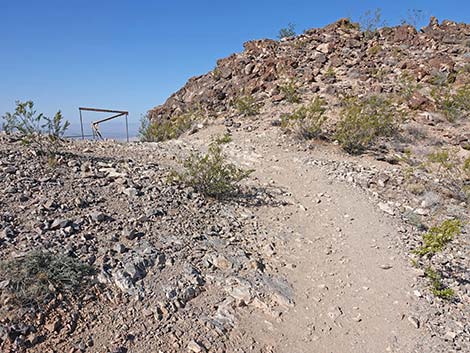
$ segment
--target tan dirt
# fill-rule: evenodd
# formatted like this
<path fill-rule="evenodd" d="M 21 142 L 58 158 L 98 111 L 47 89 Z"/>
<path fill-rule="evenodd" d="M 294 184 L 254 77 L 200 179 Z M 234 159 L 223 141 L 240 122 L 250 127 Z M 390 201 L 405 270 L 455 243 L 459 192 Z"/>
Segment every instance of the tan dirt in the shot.
<path fill-rule="evenodd" d="M 400 225 L 380 211 L 365 195 L 345 184 L 330 180 L 325 173 L 303 162 L 307 158 L 347 158 L 333 152 L 325 156 L 325 150 L 320 146 L 312 151 L 300 151 L 293 145 L 289 147 L 279 143 L 279 129 L 267 128 L 263 131 L 234 133 L 232 142 L 225 147 L 231 159 L 246 167 L 255 169 L 254 177 L 257 184 L 273 186 L 283 190 L 290 200 L 290 204 L 283 207 L 263 206 L 256 211 L 261 223 L 268 225 L 273 232 L 284 234 L 285 246 L 273 254 L 273 260 L 280 264 L 280 271 L 288 280 L 293 287 L 295 304 L 282 302 L 288 310 L 285 314 L 275 313 L 270 317 L 263 314 L 258 310 L 247 309 L 240 319 L 240 330 L 255 339 L 251 351 L 290 353 L 325 352 L 402 352 L 424 351 L 420 347 L 425 340 L 423 333 L 413 325 L 412 310 L 415 299 L 412 292 L 416 273 L 403 254 L 393 247 L 391 239 L 398 236 Z M 224 133 L 223 127 L 214 127 L 190 137 L 188 142 L 201 148 L 207 143 L 209 136 Z"/>

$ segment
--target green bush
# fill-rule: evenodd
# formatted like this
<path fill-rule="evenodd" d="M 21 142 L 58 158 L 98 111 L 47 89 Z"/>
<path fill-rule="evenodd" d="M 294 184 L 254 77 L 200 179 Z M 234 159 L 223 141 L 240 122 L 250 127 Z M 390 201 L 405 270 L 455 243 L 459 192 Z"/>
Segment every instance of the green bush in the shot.
<path fill-rule="evenodd" d="M 278 39 L 281 39 L 291 37 L 296 35 L 295 28 L 295 26 L 291 23 L 289 23 L 287 28 L 281 28 L 278 34 Z"/>
<path fill-rule="evenodd" d="M 60 293 L 61 295 L 73 294 L 85 285 L 85 279 L 92 274 L 92 270 L 90 266 L 84 264 L 77 259 L 63 254 L 56 254 L 45 251 L 31 251 L 20 257 L 5 261 L 0 262 L 0 282 L 6 281 L 7 285 L 5 289 L 12 297 L 16 303 L 22 306 L 32 306 L 44 304 Z"/>
<path fill-rule="evenodd" d="M 192 125 L 198 118 L 195 113 L 183 113 L 185 114 L 175 115 L 169 118 L 151 117 L 148 114 L 141 119 L 141 125 L 139 129 L 140 140 L 147 142 L 160 142 L 176 138 L 190 129 Z"/>
<path fill-rule="evenodd" d="M 373 56 L 377 55 L 378 53 L 382 51 L 382 46 L 378 44 L 377 44 L 373 46 L 368 49 L 368 53 Z"/>
<path fill-rule="evenodd" d="M 256 102 L 255 98 L 253 96 L 249 95 L 244 95 L 246 96 L 241 96 L 235 99 L 234 104 L 235 107 L 239 113 L 245 116 L 254 116 L 259 114 L 260 110 L 260 104 Z"/>
<path fill-rule="evenodd" d="M 205 195 L 211 197 L 221 197 L 233 193 L 238 190 L 239 182 L 248 177 L 254 170 L 246 170 L 239 168 L 233 164 L 227 162 L 220 143 L 212 142 L 209 146 L 208 152 L 204 155 L 193 153 L 183 163 L 184 171 L 180 173 L 175 171 L 172 172 L 170 179 L 191 187 Z"/>
<path fill-rule="evenodd" d="M 425 269 L 425 276 L 430 279 L 431 283 L 431 290 L 434 295 L 439 298 L 449 300 L 453 298 L 455 294 L 453 290 L 450 288 L 446 288 L 442 282 L 442 278 L 440 274 L 436 271 L 430 267 L 429 267 Z"/>
<path fill-rule="evenodd" d="M 352 154 L 357 154 L 362 152 L 370 146 L 377 138 L 382 137 L 391 136 L 396 133 L 400 122 L 403 118 L 403 114 L 395 108 L 391 100 L 382 96 L 369 96 L 371 97 L 361 99 L 355 98 L 348 98 L 343 102 L 344 107 L 341 113 L 341 119 L 337 126 L 335 137 L 343 149 Z"/>
<path fill-rule="evenodd" d="M 435 226 L 429 229 L 427 233 L 423 234 L 423 242 L 422 246 L 418 249 L 413 252 L 421 256 L 426 255 L 433 255 L 438 252 L 443 250 L 446 245 L 454 239 L 454 237 L 460 234 L 462 225 L 460 220 L 447 220 L 443 222 L 438 226 Z"/>
<path fill-rule="evenodd" d="M 69 122 L 64 119 L 60 110 L 51 118 L 47 117 L 41 113 L 38 114 L 34 109 L 34 103 L 31 101 L 23 102 L 17 101 L 14 114 L 8 112 L 1 118 L 4 120 L 3 129 L 6 133 L 13 134 L 18 134 L 24 144 L 30 146 L 38 152 L 42 154 L 52 155 L 56 153 L 66 130 L 69 128 Z"/>
<path fill-rule="evenodd" d="M 423 10 L 417 9 L 408 9 L 407 12 L 407 17 L 401 19 L 401 25 L 408 25 L 413 27 L 417 29 L 419 25 L 419 24 L 423 22 L 425 16 L 424 15 Z"/>
<path fill-rule="evenodd" d="M 315 138 L 321 133 L 323 124 L 328 119 L 325 115 L 326 109 L 326 100 L 315 96 L 315 99 L 309 104 L 300 107 L 291 114 L 282 116 L 281 121 L 281 125 L 283 128 L 292 130 L 296 132 L 298 136 L 307 139 Z"/>
<path fill-rule="evenodd" d="M 299 103 L 300 101 L 300 97 L 298 94 L 298 92 L 295 80 L 289 80 L 289 81 L 279 87 L 280 91 L 285 95 L 286 100 L 290 103 Z"/>
<path fill-rule="evenodd" d="M 382 19 L 382 12 L 380 8 L 376 8 L 374 11 L 368 10 L 360 17 L 359 21 L 360 29 L 364 34 L 367 39 L 372 38 L 379 28 L 383 27 L 387 24 Z"/>
<path fill-rule="evenodd" d="M 331 65 L 326 71 L 324 75 L 327 78 L 332 79 L 336 78 L 336 73 L 333 67 Z"/>
<path fill-rule="evenodd" d="M 440 185 L 449 191 L 456 199 L 467 202 L 470 200 L 470 185 L 468 181 L 470 178 L 470 157 L 469 157 L 462 161 L 457 158 L 455 153 L 447 149 L 441 149 L 431 153 L 427 156 L 428 160 L 423 166 L 428 171 L 435 174 L 440 179 Z"/>
<path fill-rule="evenodd" d="M 398 91 L 401 97 L 403 97 L 403 101 L 406 103 L 411 99 L 416 91 L 422 88 L 422 85 L 418 83 L 417 82 L 416 78 L 407 73 L 403 73 L 400 77 L 398 83 Z"/>
<path fill-rule="evenodd" d="M 462 117 L 470 115 L 470 84 L 466 84 L 452 92 L 450 88 L 447 87 L 435 88 L 431 91 L 431 95 L 435 102 L 437 107 L 446 117 L 451 123 Z"/>
<path fill-rule="evenodd" d="M 220 145 L 230 143 L 232 140 L 232 136 L 228 133 L 226 133 L 220 136 L 215 139 L 215 143 Z"/>

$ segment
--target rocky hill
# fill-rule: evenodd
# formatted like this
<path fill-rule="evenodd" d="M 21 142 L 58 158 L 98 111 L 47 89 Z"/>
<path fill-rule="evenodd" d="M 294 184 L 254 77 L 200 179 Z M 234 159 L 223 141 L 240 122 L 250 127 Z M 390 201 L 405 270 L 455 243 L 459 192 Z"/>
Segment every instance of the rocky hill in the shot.
<path fill-rule="evenodd" d="M 406 112 L 407 124 L 403 125 L 403 137 L 398 149 L 402 151 L 423 136 L 429 136 L 427 143 L 431 140 L 449 145 L 470 148 L 469 121 L 460 119 L 456 124 L 448 124 L 448 114 L 445 97 L 459 87 L 468 87 L 470 80 L 470 25 L 446 21 L 439 24 L 437 19 L 431 18 L 429 25 L 418 31 L 410 25 L 381 28 L 373 32 L 360 31 L 359 25 L 344 19 L 322 28 L 306 30 L 303 34 L 278 41 L 269 39 L 246 42 L 244 51 L 217 61 L 217 67 L 207 74 L 190 79 L 184 87 L 172 95 L 164 104 L 149 111 L 148 116 L 152 120 L 165 119 L 187 112 L 196 112 L 200 119 L 221 116 L 228 122 L 242 115 L 236 108 L 237 99 L 252 98 L 261 108 L 261 112 L 271 112 L 273 120 L 280 118 L 281 113 L 292 111 L 300 104 L 307 103 L 317 94 L 327 100 L 331 121 L 338 118 L 337 110 L 345 97 L 384 94 L 394 98 L 397 105 Z M 290 104 L 289 97 L 294 91 L 300 103 Z M 468 110 L 459 116 L 468 115 Z"/>
<path fill-rule="evenodd" d="M 0 134 L 0 352 L 137 352 L 298 353 L 317 352 L 461 352 L 470 350 L 470 273 L 469 218 L 470 146 L 470 25 L 432 19 L 420 32 L 409 25 L 363 32 L 347 19 L 291 38 L 247 42 L 244 51 L 219 61 L 213 72 L 192 79 L 161 106 L 149 111 L 148 139 L 159 142 L 64 141 L 49 159 L 13 134 Z M 210 198 L 196 186 L 175 180 L 175 173 L 187 167 L 187 160 L 205 154 L 216 141 L 221 153 L 215 162 L 230 161 L 230 166 L 253 171 L 231 197 Z M 343 143 L 339 130 L 374 133 L 358 150 L 348 150 Z M 312 119 L 308 134 L 299 134 L 298 124 Z M 345 125 L 344 120 L 352 117 L 353 124 Z M 207 166 L 207 156 L 197 167 Z"/>

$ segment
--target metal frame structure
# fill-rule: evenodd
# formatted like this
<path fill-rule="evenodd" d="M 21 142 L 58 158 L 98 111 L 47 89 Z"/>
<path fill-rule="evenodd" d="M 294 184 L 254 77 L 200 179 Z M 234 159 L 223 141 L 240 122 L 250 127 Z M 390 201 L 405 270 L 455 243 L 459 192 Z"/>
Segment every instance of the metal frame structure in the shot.
<path fill-rule="evenodd" d="M 128 111 L 123 111 L 104 109 L 95 108 L 79 107 L 80 120 L 81 128 L 81 135 L 82 139 L 92 136 L 95 140 L 97 138 L 104 139 L 99 130 L 99 124 L 125 115 L 126 129 L 126 139 L 129 143 L 128 120 Z M 111 113 L 115 115 L 99 120 L 93 121 L 91 125 L 93 134 L 91 135 L 85 135 L 84 133 L 83 122 L 82 111 L 96 112 L 103 113 Z"/>

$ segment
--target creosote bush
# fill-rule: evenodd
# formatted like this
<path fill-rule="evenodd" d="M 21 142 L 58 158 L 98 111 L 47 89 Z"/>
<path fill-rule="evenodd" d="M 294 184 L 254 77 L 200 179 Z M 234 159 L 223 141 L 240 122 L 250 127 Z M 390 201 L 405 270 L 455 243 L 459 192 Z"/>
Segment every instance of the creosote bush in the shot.
<path fill-rule="evenodd" d="M 243 96 L 239 96 L 239 97 L 235 99 L 234 104 L 235 107 L 239 113 L 245 116 L 254 116 L 259 114 L 260 110 L 260 104 L 256 102 L 255 98 L 251 95 L 245 95 Z"/>
<path fill-rule="evenodd" d="M 56 254 L 46 251 L 38 250 L 26 253 L 25 255 L 11 260 L 0 262 L 0 282 L 6 283 L 5 291 L 11 295 L 16 304 L 23 306 L 39 306 L 48 302 L 55 297 L 59 293 L 63 295 L 71 294 L 75 294 L 85 283 L 86 278 L 92 274 L 92 268 L 77 259 L 64 254 Z"/>
<path fill-rule="evenodd" d="M 454 153 L 447 149 L 440 149 L 433 152 L 428 155 L 428 161 L 423 165 L 426 169 L 428 171 L 435 174 L 439 178 L 441 187 L 442 186 L 450 192 L 452 196 L 459 200 L 466 202 L 470 201 L 470 157 L 469 157 L 462 161 L 458 159 Z"/>
<path fill-rule="evenodd" d="M 417 29 L 419 25 L 419 24 L 423 22 L 425 16 L 423 10 L 417 9 L 408 9 L 407 12 L 407 16 L 400 21 L 401 25 L 408 25 L 413 27 Z"/>
<path fill-rule="evenodd" d="M 232 140 L 232 136 L 228 133 L 226 133 L 220 136 L 215 139 L 215 143 L 220 145 L 230 143 Z"/>
<path fill-rule="evenodd" d="M 335 137 L 343 149 L 352 154 L 359 154 L 368 148 L 377 138 L 391 136 L 397 132 L 399 124 L 403 120 L 403 115 L 393 104 L 391 100 L 386 97 L 374 95 L 366 98 L 348 98 L 343 102 L 344 107 L 341 113 L 341 119 L 337 126 Z"/>
<path fill-rule="evenodd" d="M 156 117 L 150 118 L 148 114 L 141 119 L 141 125 L 139 129 L 139 133 L 141 141 L 150 142 L 160 142 L 176 138 L 190 129 L 193 123 L 200 117 L 195 113 L 182 113 L 184 114 L 175 115 L 169 118 L 164 118 Z"/>
<path fill-rule="evenodd" d="M 173 171 L 170 176 L 170 180 L 192 187 L 206 196 L 218 198 L 232 194 L 238 190 L 239 184 L 242 180 L 247 178 L 253 171 L 240 168 L 233 164 L 226 161 L 226 158 L 222 150 L 221 143 L 213 142 L 209 146 L 207 154 L 192 153 L 183 163 L 184 171 L 180 172 Z"/>
<path fill-rule="evenodd" d="M 428 255 L 433 255 L 443 250 L 445 246 L 460 234 L 462 226 L 461 221 L 456 219 L 457 220 L 447 220 L 443 222 L 439 225 L 430 228 L 429 231 L 423 234 L 423 242 L 422 246 L 418 249 L 414 250 L 414 253 L 421 256 Z"/>
<path fill-rule="evenodd" d="M 300 101 L 300 97 L 298 93 L 298 91 L 295 80 L 289 80 L 284 84 L 279 87 L 280 91 L 285 95 L 285 99 L 290 103 L 299 103 Z"/>
<path fill-rule="evenodd" d="M 442 282 L 441 274 L 436 271 L 430 267 L 425 269 L 425 275 L 431 282 L 431 290 L 434 295 L 442 299 L 449 300 L 453 298 L 455 294 L 451 288 L 447 288 Z"/>
<path fill-rule="evenodd" d="M 431 95 L 435 102 L 438 110 L 440 110 L 450 122 L 453 122 L 460 118 L 464 117 L 468 117 L 470 114 L 470 84 L 467 84 L 461 87 L 460 87 L 453 91 L 449 87 L 445 86 L 446 87 L 435 88 L 431 91 Z"/>
<path fill-rule="evenodd" d="M 38 114 L 34 109 L 34 103 L 30 101 L 23 102 L 17 101 L 14 113 L 7 113 L 2 117 L 4 121 L 3 126 L 3 130 L 9 134 L 17 134 L 21 139 L 24 144 L 30 146 L 40 154 L 46 155 L 50 156 L 56 154 L 61 143 L 65 132 L 69 126 L 69 122 L 63 119 L 61 111 L 57 112 L 54 117 L 50 118 L 41 113 Z"/>
<path fill-rule="evenodd" d="M 296 35 L 295 29 L 295 25 L 291 23 L 289 23 L 287 28 L 281 28 L 278 34 L 278 39 L 281 39 L 291 37 Z"/>
<path fill-rule="evenodd" d="M 414 77 L 408 73 L 403 73 L 400 77 L 398 83 L 398 90 L 399 94 L 403 99 L 403 100 L 406 104 L 413 96 L 415 92 L 422 88 L 421 84 L 418 83 L 415 77 Z"/>
<path fill-rule="evenodd" d="M 281 127 L 294 131 L 298 136 L 305 139 L 309 139 L 317 137 L 321 133 L 323 125 L 327 119 L 326 113 L 326 102 L 323 98 L 315 97 L 311 103 L 307 105 L 304 105 L 295 110 L 292 114 L 283 115 L 281 118 Z"/>
<path fill-rule="evenodd" d="M 359 22 L 360 28 L 363 33 L 367 39 L 372 38 L 375 34 L 379 28 L 383 27 L 387 24 L 382 18 L 382 12 L 380 8 L 376 8 L 374 11 L 368 10 L 360 17 Z"/>

